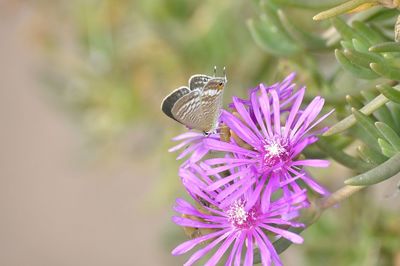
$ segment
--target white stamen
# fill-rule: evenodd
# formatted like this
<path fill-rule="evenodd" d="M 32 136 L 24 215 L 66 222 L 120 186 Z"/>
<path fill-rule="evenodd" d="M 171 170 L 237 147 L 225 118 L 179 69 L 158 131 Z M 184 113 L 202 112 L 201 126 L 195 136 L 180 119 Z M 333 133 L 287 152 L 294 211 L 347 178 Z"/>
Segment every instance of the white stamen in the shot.
<path fill-rule="evenodd" d="M 273 142 L 272 143 L 268 145 L 264 145 L 264 149 L 271 155 L 274 156 L 278 156 L 282 153 L 286 151 L 285 150 L 279 143 Z"/>
<path fill-rule="evenodd" d="M 230 208 L 227 212 L 229 220 L 233 223 L 238 225 L 242 225 L 243 223 L 247 221 L 248 213 L 249 212 L 245 211 L 245 205 L 243 201 L 242 200 L 238 200 L 233 203 Z"/>

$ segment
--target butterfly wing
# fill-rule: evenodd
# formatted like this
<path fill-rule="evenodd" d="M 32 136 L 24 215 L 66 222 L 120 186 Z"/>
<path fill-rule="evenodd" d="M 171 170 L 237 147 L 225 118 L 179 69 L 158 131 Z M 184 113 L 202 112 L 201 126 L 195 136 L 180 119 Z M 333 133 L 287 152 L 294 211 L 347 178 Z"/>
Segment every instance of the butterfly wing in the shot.
<path fill-rule="evenodd" d="M 188 87 L 183 86 L 176 89 L 166 96 L 162 102 L 161 108 L 164 113 L 171 118 L 179 122 L 173 115 L 172 113 L 172 109 L 176 102 L 185 95 L 189 93 L 190 93 L 190 91 Z"/>
<path fill-rule="evenodd" d="M 223 102 L 223 90 L 225 86 L 226 82 L 226 78 L 213 78 L 207 82 L 208 83 L 204 86 L 201 98 L 201 103 L 200 110 L 201 108 L 202 118 L 198 126 L 200 128 L 205 132 L 209 132 L 215 130 L 217 126 L 219 117 Z"/>
<path fill-rule="evenodd" d="M 201 96 L 202 92 L 199 90 L 194 90 L 186 94 L 176 101 L 176 102 L 172 108 L 171 112 L 174 118 L 174 119 L 190 128 L 198 129 L 203 130 L 199 125 L 202 119 L 201 104 Z"/>
<path fill-rule="evenodd" d="M 226 78 L 217 77 L 217 78 L 204 75 L 193 75 L 189 80 L 189 87 L 181 87 L 175 90 L 171 93 L 163 100 L 161 108 L 166 115 L 182 124 L 183 124 L 190 128 L 200 130 L 204 132 L 212 132 L 217 126 L 218 120 L 222 106 L 223 90 L 226 82 Z"/>
<path fill-rule="evenodd" d="M 189 83 L 189 87 L 190 91 L 197 90 L 203 90 L 204 87 L 211 78 L 212 80 L 212 77 L 205 75 L 200 74 L 196 74 L 196 75 L 191 76 L 188 83 Z"/>

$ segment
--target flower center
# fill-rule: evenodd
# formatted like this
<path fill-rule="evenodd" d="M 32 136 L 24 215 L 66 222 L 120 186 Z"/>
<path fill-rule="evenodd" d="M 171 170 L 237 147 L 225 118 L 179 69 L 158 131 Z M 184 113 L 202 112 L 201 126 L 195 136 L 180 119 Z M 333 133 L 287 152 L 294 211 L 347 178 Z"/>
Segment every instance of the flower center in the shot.
<path fill-rule="evenodd" d="M 256 212 L 254 208 L 253 208 L 248 211 L 245 210 L 246 201 L 239 199 L 234 202 L 230 207 L 227 212 L 229 222 L 235 227 L 239 229 L 247 229 L 254 225 L 256 222 Z"/>
<path fill-rule="evenodd" d="M 265 145 L 262 147 L 264 148 L 263 159 L 265 165 L 270 167 L 278 164 L 287 160 L 289 156 L 289 153 L 287 149 L 287 145 L 283 145 L 279 140 L 270 140 L 272 141 L 267 141 Z"/>

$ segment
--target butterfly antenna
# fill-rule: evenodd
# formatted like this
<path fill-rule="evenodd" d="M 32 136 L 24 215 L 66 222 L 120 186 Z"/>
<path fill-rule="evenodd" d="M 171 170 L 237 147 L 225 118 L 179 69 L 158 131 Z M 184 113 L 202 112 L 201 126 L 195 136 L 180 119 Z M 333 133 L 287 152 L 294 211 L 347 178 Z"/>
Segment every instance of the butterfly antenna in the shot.
<path fill-rule="evenodd" d="M 218 67 L 214 66 L 214 71 L 213 69 L 214 73 L 214 78 L 216 76 L 217 68 Z"/>
<path fill-rule="evenodd" d="M 225 65 L 223 68 L 223 73 L 225 80 L 225 82 L 227 82 L 226 69 Z"/>

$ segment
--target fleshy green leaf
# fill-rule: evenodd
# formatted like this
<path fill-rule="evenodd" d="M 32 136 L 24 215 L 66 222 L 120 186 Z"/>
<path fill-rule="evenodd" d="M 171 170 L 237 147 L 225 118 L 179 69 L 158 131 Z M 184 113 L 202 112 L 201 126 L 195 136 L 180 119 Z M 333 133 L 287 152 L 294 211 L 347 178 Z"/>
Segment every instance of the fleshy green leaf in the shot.
<path fill-rule="evenodd" d="M 346 96 L 346 100 L 349 105 L 354 108 L 359 109 L 363 107 L 363 104 L 360 100 L 353 96 L 347 95 Z"/>
<path fill-rule="evenodd" d="M 368 40 L 352 28 L 345 22 L 341 19 L 337 18 L 332 18 L 331 21 L 333 25 L 343 38 L 345 40 L 349 40 L 356 39 L 363 43 L 366 46 L 368 46 Z"/>
<path fill-rule="evenodd" d="M 390 65 L 386 62 L 383 62 L 379 63 L 372 63 L 370 64 L 370 68 L 380 75 L 390 79 L 396 80 L 400 80 L 400 68 L 395 67 Z"/>
<path fill-rule="evenodd" d="M 365 173 L 356 176 L 349 179 L 345 181 L 345 184 L 355 186 L 364 186 L 376 184 L 381 182 L 395 175 L 400 172 L 400 153 L 396 153 L 396 154 L 385 162 Z"/>
<path fill-rule="evenodd" d="M 381 149 L 378 143 L 376 138 L 371 134 L 367 134 L 364 127 L 363 127 L 358 123 L 356 123 L 354 127 L 353 127 L 349 130 L 349 134 L 357 139 L 361 140 L 364 144 L 366 144 L 371 148 L 381 153 Z"/>
<path fill-rule="evenodd" d="M 400 138 L 398 134 L 390 127 L 384 123 L 380 122 L 376 122 L 375 125 L 377 128 L 385 138 L 392 146 L 396 151 L 400 151 Z"/>
<path fill-rule="evenodd" d="M 392 101 L 398 103 L 400 103 L 400 91 L 388 85 L 382 84 L 384 85 L 378 85 L 377 87 L 380 92 L 386 97 Z"/>
<path fill-rule="evenodd" d="M 318 14 L 313 17 L 314 20 L 321 20 L 329 18 L 350 12 L 354 9 L 355 9 L 363 5 L 371 3 L 371 7 L 375 1 L 369 0 L 351 0 L 343 3 L 328 10 L 322 12 Z"/>
<path fill-rule="evenodd" d="M 355 38 L 353 38 L 352 41 L 354 47 L 357 51 L 362 52 L 368 52 L 369 46 L 369 44 L 367 40 L 364 42 L 361 41 Z"/>
<path fill-rule="evenodd" d="M 384 122 L 390 126 L 392 127 L 395 126 L 395 123 L 392 116 L 391 112 L 387 106 L 385 105 L 383 105 L 375 111 L 374 110 L 373 114 L 377 119 L 378 120 Z M 376 96 L 375 92 L 369 91 L 361 91 L 361 94 L 364 98 L 368 102 L 372 101 L 377 95 Z"/>
<path fill-rule="evenodd" d="M 370 44 L 373 44 L 378 43 L 384 41 L 384 39 L 376 30 L 371 28 L 365 23 L 364 23 L 360 21 L 353 21 L 352 24 L 353 28 L 363 35 L 364 38 L 368 40 Z"/>
<path fill-rule="evenodd" d="M 348 59 L 341 51 L 337 50 L 335 50 L 335 54 L 336 58 L 341 64 L 344 69 L 359 77 L 359 78 L 368 79 L 375 79 L 379 77 L 379 75 L 378 75 L 369 69 L 355 64 Z"/>
<path fill-rule="evenodd" d="M 379 53 L 398 52 L 400 52 L 400 43 L 398 42 L 383 42 L 385 43 L 380 43 L 370 47 L 369 50 L 369 51 Z"/>
<path fill-rule="evenodd" d="M 386 140 L 379 138 L 378 141 L 378 143 L 381 148 L 383 154 L 388 157 L 392 157 L 396 152 L 394 149 Z"/>
<path fill-rule="evenodd" d="M 327 136 L 329 136 L 343 131 L 354 125 L 356 122 L 354 115 L 350 115 L 333 126 L 327 131 L 322 135 Z M 362 108 L 359 110 L 364 114 L 369 115 L 381 106 L 389 101 L 384 95 L 381 94 L 377 96 L 377 97 Z"/>
<path fill-rule="evenodd" d="M 387 160 L 387 157 L 386 157 L 379 152 L 378 152 L 374 149 L 373 149 L 366 145 L 362 145 L 358 147 L 357 150 L 361 158 L 368 163 L 372 164 L 375 166 L 376 166 L 382 163 Z"/>
<path fill-rule="evenodd" d="M 345 49 L 344 52 L 343 50 L 345 56 L 352 62 L 355 64 L 363 67 L 369 69 L 369 66 L 371 62 L 380 62 L 383 60 L 380 57 L 370 53 L 361 52 L 354 50 Z"/>
<path fill-rule="evenodd" d="M 370 135 L 376 139 L 383 137 L 382 135 L 377 129 L 374 124 L 374 120 L 361 112 L 353 108 L 352 111 L 353 114 L 358 123 L 365 129 L 366 133 Z"/>
<path fill-rule="evenodd" d="M 326 0 L 322 1 L 308 0 L 270 0 L 273 2 L 279 5 L 303 8 L 312 9 L 320 9 L 329 8 L 335 5 L 339 4 L 343 2 L 343 0 Z"/>
<path fill-rule="evenodd" d="M 400 105 L 396 103 L 392 102 L 387 103 L 387 105 L 391 112 L 392 116 L 395 123 L 395 126 L 396 132 L 400 132 Z"/>
<path fill-rule="evenodd" d="M 321 137 L 317 143 L 316 143 L 319 148 L 331 157 L 336 161 L 345 166 L 349 168 L 354 169 L 359 172 L 362 172 L 368 170 L 372 167 L 366 163 L 343 152 L 341 148 L 340 150 L 328 142 L 327 138 Z"/>
<path fill-rule="evenodd" d="M 354 47 L 352 42 L 350 41 L 343 40 L 341 41 L 340 42 L 341 46 L 346 49 L 350 50 L 354 50 Z"/>

